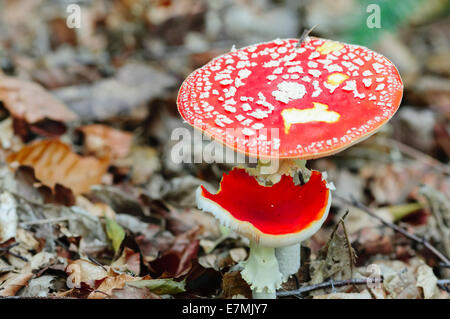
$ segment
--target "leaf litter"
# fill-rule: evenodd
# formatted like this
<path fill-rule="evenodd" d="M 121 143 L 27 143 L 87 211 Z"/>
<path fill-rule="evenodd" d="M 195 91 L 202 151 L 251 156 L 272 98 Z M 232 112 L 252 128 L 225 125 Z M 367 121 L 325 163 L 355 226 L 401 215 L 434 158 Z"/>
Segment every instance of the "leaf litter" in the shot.
<path fill-rule="evenodd" d="M 102 5 L 82 4 L 89 26 L 76 32 L 65 27 L 65 14 L 54 11 L 49 19 L 49 3 L 24 0 L 6 3 L 2 11 L 1 42 L 10 43 L 0 55 L 0 296 L 80 298 L 251 298 L 251 291 L 238 272 L 248 256 L 248 242 L 243 238 L 218 226 L 214 218 L 197 210 L 195 203 L 195 189 L 201 184 L 212 190 L 216 189 L 222 174 L 233 165 L 216 163 L 174 163 L 170 156 L 175 144 L 170 138 L 173 128 L 186 127 L 177 114 L 176 99 L 178 88 L 188 74 L 214 57 L 229 50 L 232 45 L 242 46 L 278 37 L 298 37 L 298 10 L 271 1 L 216 3 L 201 1 L 153 1 L 145 8 L 126 1 L 100 1 Z M 439 25 L 429 24 L 417 29 L 412 26 L 404 27 L 404 38 L 395 34 L 380 39 L 379 50 L 393 59 L 404 76 L 407 93 L 398 116 L 374 137 L 334 157 L 310 161 L 311 168 L 326 171 L 337 187 L 336 194 L 348 199 L 352 197 L 370 207 L 378 217 L 424 239 L 449 257 L 449 215 L 450 179 L 448 175 L 449 146 L 448 71 L 443 62 L 448 54 L 448 39 L 443 32 L 449 21 L 441 21 Z M 323 228 L 302 247 L 302 266 L 297 275 L 282 287 L 286 290 L 345 280 L 370 278 L 378 274 L 378 285 L 337 285 L 309 291 L 299 297 L 329 299 L 450 298 L 440 281 L 450 277 L 449 269 L 441 266 L 441 260 L 427 249 L 423 242 L 410 240 L 357 208 L 334 199 L 329 217 Z M 330 37 L 324 3 L 306 4 L 305 15 L 311 25 L 319 23 L 316 35 Z M 334 13 L 345 17 L 345 5 Z M 31 20 L 25 13 L 31 10 L 38 12 Z M 186 159 L 200 155 L 197 148 Z M 424 75 L 417 78 L 417 71 L 423 69 Z M 345 32 L 345 28 L 337 28 L 336 33 Z"/>

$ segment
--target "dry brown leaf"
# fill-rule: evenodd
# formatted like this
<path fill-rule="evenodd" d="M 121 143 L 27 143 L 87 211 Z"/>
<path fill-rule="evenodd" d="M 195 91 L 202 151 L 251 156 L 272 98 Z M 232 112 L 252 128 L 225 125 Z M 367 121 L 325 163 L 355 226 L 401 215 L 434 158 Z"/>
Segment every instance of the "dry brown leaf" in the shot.
<path fill-rule="evenodd" d="M 250 287 L 244 279 L 243 280 L 239 271 L 235 271 L 233 272 L 229 272 L 224 274 L 222 284 L 224 298 L 229 299 L 237 295 L 245 296 L 245 298 L 251 298 L 252 295 Z"/>
<path fill-rule="evenodd" d="M 121 158 L 127 156 L 130 150 L 133 136 L 129 133 L 101 124 L 92 124 L 81 127 L 77 129 L 82 132 L 84 136 L 84 142 L 86 150 L 88 154 L 94 154 L 101 157 L 109 155 L 113 158 Z"/>
<path fill-rule="evenodd" d="M 126 282 L 136 281 L 142 279 L 139 277 L 133 277 L 126 274 L 122 274 L 114 277 L 107 277 L 100 285 L 96 290 L 89 294 L 88 299 L 102 299 L 106 298 L 111 295 L 113 289 L 119 289 L 124 288 Z"/>
<path fill-rule="evenodd" d="M 68 275 L 66 283 L 69 288 L 80 288 L 82 283 L 84 283 L 91 287 L 95 287 L 95 281 L 100 280 L 107 277 L 107 270 L 102 267 L 91 262 L 83 259 L 79 259 L 72 262 L 67 266 L 66 271 Z"/>
<path fill-rule="evenodd" d="M 159 295 L 152 293 L 149 289 L 145 288 L 139 288 L 126 285 L 124 288 L 118 289 L 113 289 L 111 292 L 110 298 L 113 299 L 162 299 Z"/>
<path fill-rule="evenodd" d="M 4 297 L 9 296 L 15 296 L 16 293 L 24 286 L 25 286 L 33 275 L 32 273 L 25 273 L 21 274 L 12 274 L 0 287 L 0 296 Z"/>
<path fill-rule="evenodd" d="M 372 299 L 372 297 L 370 293 L 366 290 L 363 291 L 359 293 L 334 293 L 322 295 L 318 295 L 313 297 L 315 299 Z"/>
<path fill-rule="evenodd" d="M 0 99 L 5 107 L 11 114 L 15 118 L 22 119 L 29 123 L 35 123 L 45 119 L 49 119 L 62 122 L 76 120 L 77 116 L 61 102 L 54 97 L 41 86 L 35 83 L 11 77 L 2 76 L 0 79 Z"/>
<path fill-rule="evenodd" d="M 7 157 L 7 161 L 13 169 L 20 165 L 24 165 L 33 167 L 37 178 L 44 184 L 53 188 L 56 183 L 63 185 L 71 189 L 75 195 L 89 191 L 91 185 L 100 184 L 103 176 L 106 172 L 108 167 L 109 159 L 107 158 L 98 159 L 94 157 L 82 157 L 71 151 L 70 147 L 58 140 L 45 140 L 35 142 L 22 148 L 19 152 L 11 154 Z"/>
<path fill-rule="evenodd" d="M 131 248 L 125 247 L 120 257 L 110 265 L 110 266 L 113 271 L 122 272 L 130 271 L 137 275 L 140 273 L 140 255 L 139 253 L 135 253 Z"/>

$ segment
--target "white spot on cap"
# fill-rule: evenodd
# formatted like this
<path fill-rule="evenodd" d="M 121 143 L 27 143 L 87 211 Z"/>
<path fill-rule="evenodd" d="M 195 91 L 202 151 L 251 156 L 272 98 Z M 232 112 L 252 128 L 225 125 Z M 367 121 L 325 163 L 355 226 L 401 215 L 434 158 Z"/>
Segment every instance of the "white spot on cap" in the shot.
<path fill-rule="evenodd" d="M 272 92 L 272 94 L 275 98 L 277 100 L 286 104 L 293 100 L 297 99 L 301 99 L 306 93 L 306 89 L 304 85 L 294 82 L 286 82 L 286 81 L 278 84 L 277 88 L 279 89 L 277 90 Z"/>

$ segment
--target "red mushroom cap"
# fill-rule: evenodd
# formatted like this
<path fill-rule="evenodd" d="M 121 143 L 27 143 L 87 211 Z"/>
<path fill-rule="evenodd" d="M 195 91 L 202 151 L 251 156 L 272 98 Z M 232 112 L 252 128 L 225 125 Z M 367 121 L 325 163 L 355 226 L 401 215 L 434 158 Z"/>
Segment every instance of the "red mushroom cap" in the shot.
<path fill-rule="evenodd" d="M 199 208 L 212 213 L 222 224 L 251 239 L 266 247 L 282 247 L 298 243 L 312 236 L 321 226 L 327 217 L 331 201 L 331 193 L 321 173 L 317 171 L 312 171 L 312 175 L 307 183 L 301 186 L 294 184 L 292 177 L 283 175 L 279 183 L 269 187 L 260 185 L 252 176 L 248 175 L 244 169 L 235 168 L 227 174 L 223 175 L 219 191 L 215 194 L 211 194 L 202 185 L 197 192 L 197 201 Z"/>
<path fill-rule="evenodd" d="M 203 67 L 193 72 L 185 81 L 180 90 L 177 101 L 179 112 L 186 121 L 206 134 L 241 153 L 262 158 L 295 158 L 310 159 L 334 154 L 371 135 L 394 115 L 401 101 L 403 86 L 399 73 L 393 64 L 383 56 L 364 47 L 317 38 L 309 37 L 297 48 L 298 39 L 277 40 L 247 47 L 219 56 Z"/>

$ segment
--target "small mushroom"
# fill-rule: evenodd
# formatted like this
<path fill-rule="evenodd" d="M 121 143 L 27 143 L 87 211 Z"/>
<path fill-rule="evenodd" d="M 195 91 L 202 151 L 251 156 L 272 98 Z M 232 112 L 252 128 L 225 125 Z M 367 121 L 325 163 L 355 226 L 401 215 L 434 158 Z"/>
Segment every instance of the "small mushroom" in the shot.
<path fill-rule="evenodd" d="M 287 247 L 286 253 L 314 234 L 321 226 L 327 217 L 331 202 L 331 193 L 326 182 L 320 172 L 313 171 L 308 182 L 301 186 L 294 185 L 292 177 L 284 175 L 278 183 L 270 187 L 261 185 L 243 169 L 236 168 L 224 175 L 220 184 L 220 190 L 215 194 L 211 194 L 202 185 L 197 191 L 197 199 L 198 207 L 205 211 L 212 213 L 223 225 L 246 237 L 250 240 L 250 255 L 244 266 L 241 275 L 252 288 L 254 298 L 274 298 L 276 290 L 285 280 L 281 268 L 298 270 L 300 259 L 294 261 L 288 253 L 275 257 L 275 248 Z"/>
<path fill-rule="evenodd" d="M 396 67 L 384 56 L 364 47 L 307 36 L 300 45 L 297 39 L 280 39 L 250 46 L 219 56 L 203 67 L 193 72 L 182 84 L 177 101 L 179 112 L 187 122 L 207 135 L 238 152 L 255 158 L 280 162 L 278 172 L 264 173 L 262 169 L 267 165 L 259 162 L 256 167 L 246 167 L 247 172 L 263 185 L 268 186 L 267 190 L 269 198 L 283 195 L 275 191 L 269 195 L 269 189 L 274 188 L 287 177 L 292 179 L 297 188 L 302 188 L 309 183 L 308 178 L 314 175 L 305 166 L 306 160 L 329 156 L 339 152 L 371 136 L 395 114 L 401 102 L 403 85 Z M 277 247 L 276 253 L 283 281 L 296 272 L 300 263 L 300 245 L 294 243 Z M 260 197 L 246 196 L 247 206 L 255 206 L 266 200 Z M 301 206 L 291 206 L 295 214 L 308 214 L 307 210 Z M 317 200 L 312 196 L 311 201 Z"/>

